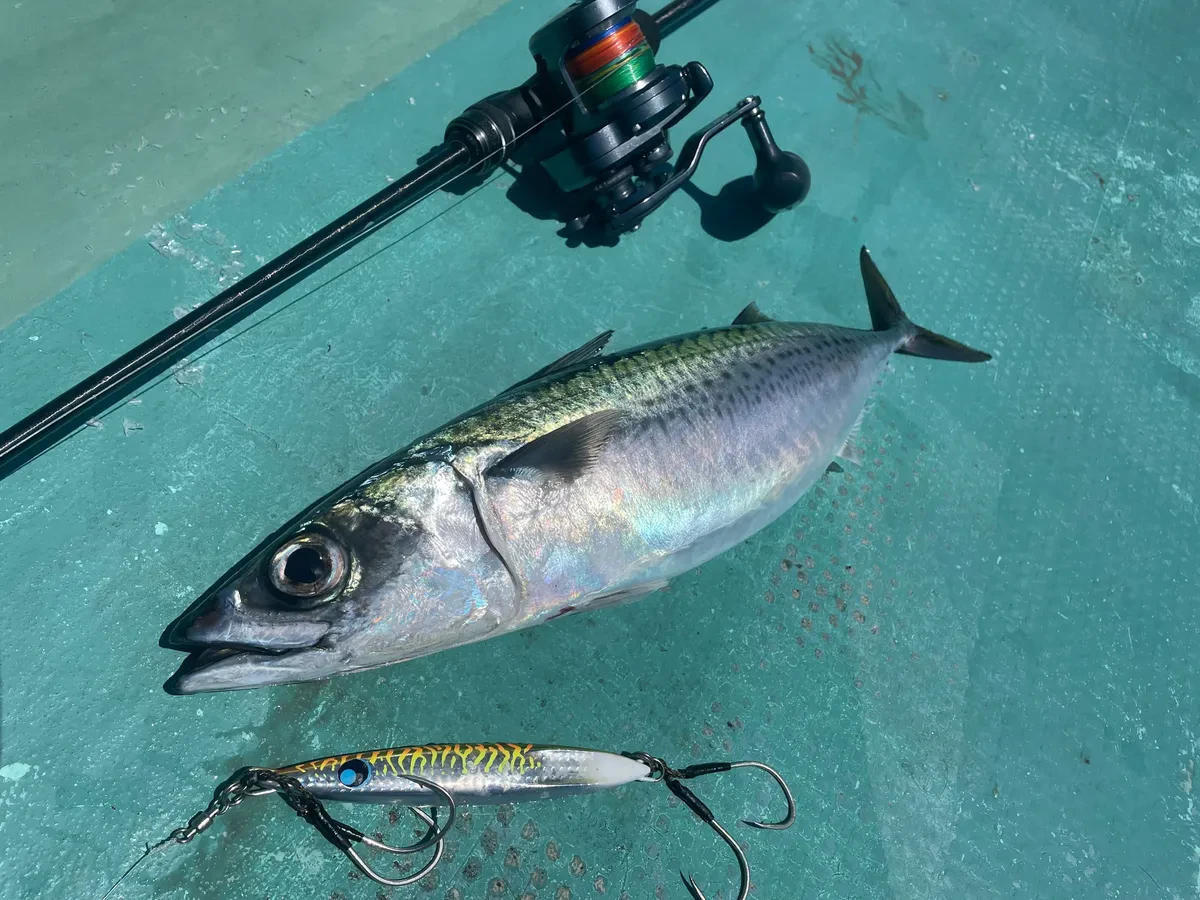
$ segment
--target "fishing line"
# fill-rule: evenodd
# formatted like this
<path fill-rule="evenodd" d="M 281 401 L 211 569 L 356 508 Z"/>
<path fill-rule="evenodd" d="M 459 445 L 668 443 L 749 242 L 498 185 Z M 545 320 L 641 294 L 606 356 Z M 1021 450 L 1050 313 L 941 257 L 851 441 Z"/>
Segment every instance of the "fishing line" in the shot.
<path fill-rule="evenodd" d="M 195 357 L 182 361 L 169 373 L 165 374 L 138 392 L 133 396 L 138 397 L 174 376 L 180 367 L 194 364 L 252 330 L 268 322 L 300 302 L 312 296 L 373 259 L 391 249 L 448 213 L 499 179 L 501 173 L 498 173 L 427 220 L 338 273 L 294 298 L 261 318 L 206 349 Z M 97 418 L 105 418 L 117 410 L 112 410 Z"/>
<path fill-rule="evenodd" d="M 422 202 L 429 197 L 444 190 L 466 176 L 480 170 L 486 162 L 495 156 L 508 151 L 508 146 L 501 146 L 481 157 L 478 163 L 452 177 L 444 183 L 429 190 L 404 206 L 392 211 L 376 221 L 365 226 L 363 231 L 348 242 L 319 256 L 295 273 L 292 280 L 302 279 L 306 273 L 319 266 L 330 257 L 346 252 L 396 218 Z M 514 144 L 560 114 L 577 101 L 573 98 L 558 106 L 523 130 L 517 132 L 512 140 Z M 489 181 L 481 185 L 450 206 L 383 249 L 388 249 L 479 192 Z M 601 87 L 607 79 L 601 79 L 580 92 L 580 97 Z M 351 271 L 360 263 L 350 267 L 341 274 Z"/>
<path fill-rule="evenodd" d="M 636 84 L 652 72 L 656 64 L 653 52 L 639 24 L 631 17 L 626 17 L 568 55 L 565 60 L 567 70 L 576 89 L 582 94 L 596 89 L 587 106 L 593 110 L 602 107 L 607 100 L 629 87 Z"/>
<path fill-rule="evenodd" d="M 173 837 L 168 837 L 152 845 L 148 843 L 145 850 L 125 871 L 99 900 L 107 900 L 117 889 L 122 882 L 143 862 L 152 854 L 163 849 L 168 845 L 173 842 Z"/>
<path fill-rule="evenodd" d="M 391 249 L 467 201 L 500 178 L 507 170 L 502 168 L 493 176 L 419 225 L 328 279 L 220 342 L 208 348 L 192 359 L 182 361 L 160 377 L 133 394 L 130 399 L 137 399 L 177 374 L 181 367 L 198 361 L 336 281 L 372 259 Z M 507 149 L 502 147 L 483 156 L 478 164 L 455 175 L 444 184 L 434 188 L 419 196 L 407 205 L 368 225 L 362 233 L 349 242 L 323 255 L 296 272 L 292 280 L 301 280 L 306 273 L 319 266 L 329 257 L 346 252 L 410 209 L 476 171 L 491 158 Z M 516 135 L 514 141 L 519 140 L 554 118 L 574 103 L 573 99 L 562 104 Z M 31 461 L 71 440 L 95 425 L 85 423 L 47 446 L 28 461 Z M 101 422 L 129 404 L 127 400 L 119 405 L 93 418 L 90 422 Z M 605 79 L 600 79 L 579 92 L 581 97 L 605 84 Z"/>

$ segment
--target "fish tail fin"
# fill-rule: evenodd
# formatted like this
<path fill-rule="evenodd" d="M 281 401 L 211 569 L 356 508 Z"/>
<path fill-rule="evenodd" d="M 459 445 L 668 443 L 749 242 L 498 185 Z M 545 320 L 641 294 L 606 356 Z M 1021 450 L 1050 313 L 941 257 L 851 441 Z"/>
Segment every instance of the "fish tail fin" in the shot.
<path fill-rule="evenodd" d="M 933 359 L 961 362 L 983 362 L 992 359 L 991 355 L 912 323 L 901 307 L 894 294 L 864 246 L 860 251 L 860 265 L 874 331 L 884 331 L 899 327 L 907 327 L 913 333 L 896 352 L 901 354 Z"/>

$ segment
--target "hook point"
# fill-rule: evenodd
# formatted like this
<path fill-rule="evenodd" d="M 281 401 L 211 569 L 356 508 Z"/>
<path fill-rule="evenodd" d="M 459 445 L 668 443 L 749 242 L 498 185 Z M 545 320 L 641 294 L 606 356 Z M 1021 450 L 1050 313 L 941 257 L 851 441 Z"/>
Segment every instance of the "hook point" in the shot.
<path fill-rule="evenodd" d="M 687 875 L 680 869 L 680 876 L 693 899 L 694 900 L 707 900 L 697 884 L 693 876 Z"/>

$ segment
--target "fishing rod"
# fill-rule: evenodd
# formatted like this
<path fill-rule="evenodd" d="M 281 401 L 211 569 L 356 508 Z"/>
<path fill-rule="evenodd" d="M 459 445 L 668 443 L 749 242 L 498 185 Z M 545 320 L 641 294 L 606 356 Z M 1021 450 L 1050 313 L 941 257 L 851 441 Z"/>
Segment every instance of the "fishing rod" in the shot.
<path fill-rule="evenodd" d="M 771 133 L 758 97 L 748 97 L 687 139 L 672 169 L 668 130 L 690 113 L 713 90 L 713 80 L 701 62 L 666 66 L 655 59 L 662 40 L 715 4 L 718 0 L 675 0 L 653 14 L 635 8 L 637 0 L 578 0 L 535 32 L 528 43 L 537 71 L 521 85 L 483 98 L 449 123 L 442 142 L 421 157 L 416 168 L 69 389 L 0 434 L 0 480 L 74 432 L 93 416 L 159 375 L 205 342 L 224 332 L 427 197 L 467 175 L 483 178 L 511 160 L 543 168 L 568 203 L 564 232 L 573 235 L 602 235 L 612 239 L 633 231 L 692 177 L 710 139 L 736 122 L 742 123 L 755 153 L 754 198 L 769 215 L 788 209 L 805 199 L 811 182 L 808 167 L 798 155 L 780 149 Z"/>

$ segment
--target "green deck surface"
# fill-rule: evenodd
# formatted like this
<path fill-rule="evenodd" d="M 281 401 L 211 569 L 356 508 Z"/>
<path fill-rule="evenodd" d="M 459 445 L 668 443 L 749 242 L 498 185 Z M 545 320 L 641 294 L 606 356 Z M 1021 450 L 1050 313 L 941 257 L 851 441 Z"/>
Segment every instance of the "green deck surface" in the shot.
<path fill-rule="evenodd" d="M 754 898 L 1200 898 L 1200 815 L 1193 775 L 1200 752 L 1200 550 L 1200 53 L 1200 7 L 1170 2 L 723 2 L 663 45 L 660 60 L 706 62 L 717 89 L 674 140 L 752 92 L 762 94 L 776 138 L 810 162 L 815 184 L 807 202 L 740 243 L 717 242 L 702 230 L 695 201 L 680 194 L 616 249 L 573 249 L 506 200 L 507 174 L 467 198 L 436 196 L 89 429 L 0 484 L 0 612 L 0 898 L 97 898 L 148 842 L 184 823 L 233 768 L 399 743 L 509 739 L 648 751 L 676 760 L 763 758 L 788 776 L 801 809 L 795 828 L 778 834 L 738 828 L 754 872 Z M 366 674 L 305 686 L 182 698 L 161 691 L 180 656 L 156 645 L 163 627 L 250 546 L 313 498 L 409 440 L 611 326 L 616 347 L 729 321 L 750 299 L 776 318 L 867 323 L 855 253 L 865 242 L 915 321 L 996 353 L 987 367 L 897 357 L 864 425 L 865 466 L 829 478 L 773 527 L 649 599 Z M 198 203 L 182 218 L 151 234 L 0 332 L 0 420 L 7 424 L 216 291 L 243 259 L 247 271 L 401 173 L 465 104 L 528 75 L 527 38 L 558 6 L 510 3 Z M 247 801 L 194 843 L 148 860 L 117 896 L 243 900 L 315 898 L 686 898 L 677 870 L 693 871 L 711 899 L 733 896 L 732 857 L 661 786 L 637 785 L 604 795 L 464 815 L 435 884 L 380 892 L 276 800 Z M 770 787 L 746 773 L 696 785 L 723 820 L 769 813 Z M 708 193 L 753 168 L 745 137 L 733 130 L 709 149 L 695 182 Z M 337 810 L 364 831 L 408 835 L 380 807 Z"/>
<path fill-rule="evenodd" d="M 184 0 L 15 0 L 0 7 L 0 329 L 104 260 L 134 243 L 157 221 L 185 209 L 198 196 L 238 174 L 269 151 L 324 119 L 501 4 L 502 0 L 399 0 L 386 4 L 370 0 L 207 0 L 203 4 Z"/>

